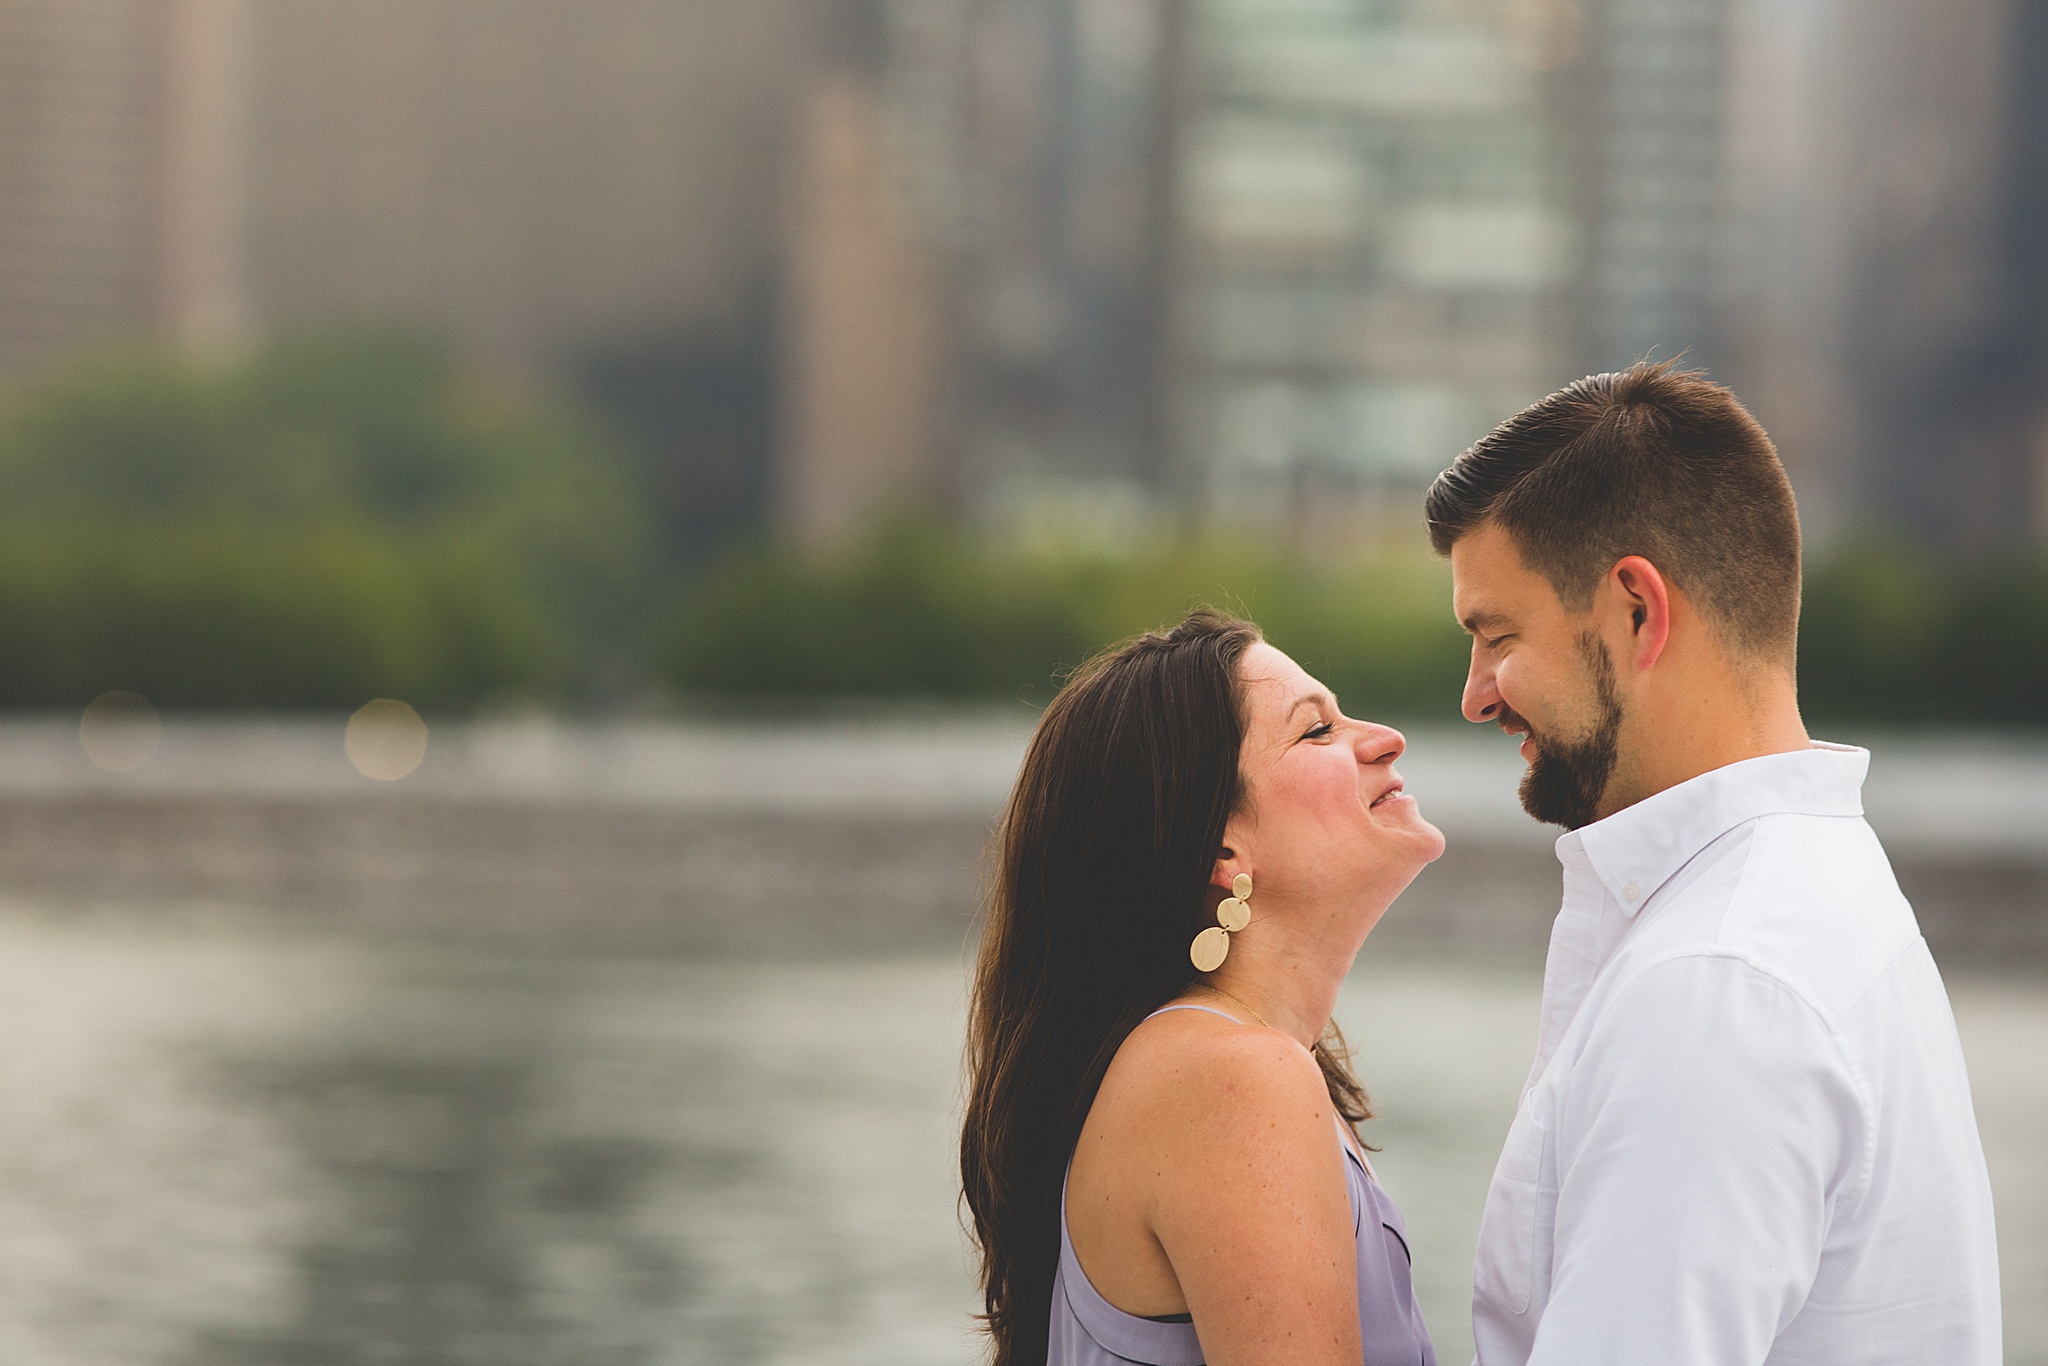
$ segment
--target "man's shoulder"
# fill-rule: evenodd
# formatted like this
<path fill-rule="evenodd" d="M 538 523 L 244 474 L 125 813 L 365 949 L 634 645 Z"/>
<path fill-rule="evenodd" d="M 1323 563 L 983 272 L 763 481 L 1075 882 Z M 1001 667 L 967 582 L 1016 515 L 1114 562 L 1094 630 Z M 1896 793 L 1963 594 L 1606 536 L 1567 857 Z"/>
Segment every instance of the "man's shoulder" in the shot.
<path fill-rule="evenodd" d="M 1673 888 L 1672 914 L 1649 926 L 1634 956 L 1640 964 L 1694 953 L 1733 958 L 1784 982 L 1831 1019 L 1839 1019 L 1896 959 L 1920 941 L 1919 927 L 1872 829 L 1860 818 L 1779 814 L 1754 819 L 1704 855 L 1696 875 Z"/>

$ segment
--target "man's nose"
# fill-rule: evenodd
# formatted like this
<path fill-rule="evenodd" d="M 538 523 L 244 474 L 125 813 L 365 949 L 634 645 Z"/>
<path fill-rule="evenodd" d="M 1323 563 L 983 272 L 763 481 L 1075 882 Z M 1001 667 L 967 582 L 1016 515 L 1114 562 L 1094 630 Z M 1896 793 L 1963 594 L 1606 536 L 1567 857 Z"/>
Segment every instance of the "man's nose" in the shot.
<path fill-rule="evenodd" d="M 1467 720 L 1476 723 L 1486 723 L 1495 720 L 1502 711 L 1504 703 L 1499 693 L 1492 668 L 1480 660 L 1476 644 L 1461 702 L 1462 713 Z"/>

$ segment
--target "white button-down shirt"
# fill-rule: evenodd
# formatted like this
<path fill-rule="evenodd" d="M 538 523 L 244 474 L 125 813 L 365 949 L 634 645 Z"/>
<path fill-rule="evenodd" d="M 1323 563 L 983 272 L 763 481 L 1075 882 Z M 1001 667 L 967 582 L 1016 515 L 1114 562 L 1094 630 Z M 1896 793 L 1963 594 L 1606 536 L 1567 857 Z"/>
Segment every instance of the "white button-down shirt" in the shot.
<path fill-rule="evenodd" d="M 1474 1324 L 1480 1366 L 1998 1366 L 2001 1335 L 1992 1203 L 1961 1048 L 1943 984 L 1860 803 L 1867 752 L 1822 745 L 1746 761 L 1697 777 L 1557 841 L 1565 889 L 1547 960 L 1537 1056 L 1489 1192 L 1476 1258 Z"/>

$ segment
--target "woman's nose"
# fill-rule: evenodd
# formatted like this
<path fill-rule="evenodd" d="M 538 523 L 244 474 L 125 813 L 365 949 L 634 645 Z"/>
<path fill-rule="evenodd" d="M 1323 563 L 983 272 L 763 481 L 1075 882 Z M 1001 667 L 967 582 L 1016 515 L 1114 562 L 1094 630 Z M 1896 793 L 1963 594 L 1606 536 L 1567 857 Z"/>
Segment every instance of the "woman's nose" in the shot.
<path fill-rule="evenodd" d="M 1370 722 L 1363 722 L 1356 746 L 1356 751 L 1360 762 L 1367 765 L 1393 762 L 1405 751 L 1405 737 L 1392 727 Z"/>

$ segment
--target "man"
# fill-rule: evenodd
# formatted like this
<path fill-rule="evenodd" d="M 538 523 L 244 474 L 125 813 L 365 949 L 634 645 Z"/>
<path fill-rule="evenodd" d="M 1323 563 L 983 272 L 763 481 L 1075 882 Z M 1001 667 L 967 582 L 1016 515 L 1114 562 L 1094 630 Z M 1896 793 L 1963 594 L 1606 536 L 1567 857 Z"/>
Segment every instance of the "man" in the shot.
<path fill-rule="evenodd" d="M 1434 483 L 1426 501 L 1433 543 L 1453 564 L 1455 613 L 1474 640 L 1463 713 L 1522 737 L 1524 807 L 1563 827 L 1564 898 L 1549 948 L 1536 1059 L 1488 1196 L 1476 1259 L 1474 1323 L 1480 1366 L 1878 1366 L 1997 1366 L 2002 1352 L 1991 1197 L 1958 1038 L 1941 978 L 1860 807 L 1867 752 L 1809 741 L 1798 711 L 1794 675 L 1801 555 L 1793 495 L 1767 435 L 1727 390 L 1663 363 L 1585 379 L 1519 413 L 1464 454 Z"/>

